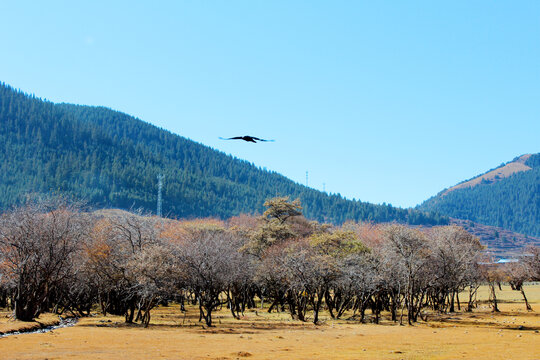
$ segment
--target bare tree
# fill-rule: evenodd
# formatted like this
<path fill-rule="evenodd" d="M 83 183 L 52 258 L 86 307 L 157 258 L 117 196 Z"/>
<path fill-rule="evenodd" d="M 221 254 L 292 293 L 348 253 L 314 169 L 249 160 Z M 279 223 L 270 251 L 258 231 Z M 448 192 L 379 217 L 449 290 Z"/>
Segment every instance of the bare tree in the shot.
<path fill-rule="evenodd" d="M 505 272 L 508 281 L 512 289 L 516 291 L 520 291 L 525 303 L 526 308 L 528 311 L 532 311 L 532 308 L 529 303 L 524 290 L 524 283 L 531 279 L 531 275 L 530 270 L 526 262 L 520 261 L 522 262 L 515 262 L 506 264 L 503 271 Z"/>
<path fill-rule="evenodd" d="M 277 245 L 279 249 L 279 255 L 271 258 L 276 263 L 272 265 L 271 269 L 275 271 L 281 281 L 280 286 L 285 294 L 290 313 L 293 319 L 297 318 L 302 321 L 307 321 L 306 315 L 309 305 L 314 302 L 315 294 L 318 283 L 315 277 L 318 270 L 312 260 L 311 262 L 312 255 L 310 245 L 304 240 L 290 241 L 285 244 Z"/>
<path fill-rule="evenodd" d="M 333 231 L 321 231 L 312 235 L 309 239 L 309 243 L 313 250 L 312 261 L 318 269 L 318 289 L 317 300 L 322 299 L 323 294 L 331 317 L 338 318 L 348 309 L 352 307 L 354 297 L 361 294 L 366 295 L 367 285 L 365 281 L 372 276 L 365 254 L 369 251 L 353 231 L 334 230 Z M 320 304 L 314 304 L 314 312 L 317 316 Z"/>
<path fill-rule="evenodd" d="M 498 305 L 498 301 L 496 291 L 496 287 L 500 287 L 501 282 L 504 278 L 504 275 L 501 270 L 497 266 L 492 263 L 485 263 L 480 266 L 481 275 L 482 274 L 483 281 L 487 282 L 489 290 L 489 302 L 491 303 L 493 312 L 500 312 Z"/>
<path fill-rule="evenodd" d="M 380 264 L 370 251 L 366 251 L 352 253 L 348 255 L 340 261 L 338 266 L 341 271 L 339 275 L 332 285 L 332 289 L 328 293 L 326 303 L 332 317 L 339 318 L 347 310 L 353 308 L 355 312 L 360 311 L 360 322 L 364 321 L 366 310 L 377 294 L 383 291 L 380 273 Z M 378 322 L 378 312 L 376 311 L 375 321 Z"/>
<path fill-rule="evenodd" d="M 405 303 L 407 307 L 407 317 L 409 325 L 415 321 L 424 299 L 426 288 L 423 283 L 427 280 L 421 275 L 427 263 L 427 258 L 429 251 L 424 234 L 417 230 L 401 225 L 392 224 L 386 228 L 384 234 L 384 251 L 386 263 L 396 263 L 397 278 L 402 277 L 405 281 Z"/>
<path fill-rule="evenodd" d="M 179 275 L 175 261 L 170 248 L 159 244 L 154 244 L 145 247 L 131 258 L 127 264 L 126 269 L 126 276 L 131 280 L 132 286 L 132 291 L 136 292 L 137 304 L 137 315 L 134 321 L 140 321 L 146 327 L 148 326 L 151 318 L 150 311 L 161 301 L 172 297 L 175 287 L 175 282 Z"/>
<path fill-rule="evenodd" d="M 97 303 L 98 297 L 98 285 L 97 274 L 93 272 L 89 264 L 89 259 L 88 254 L 85 250 L 77 252 L 77 256 L 73 257 L 70 271 L 57 287 L 51 300 L 51 304 L 55 313 L 62 314 L 69 311 L 73 316 L 80 317 L 89 316 L 91 312 L 93 305 Z"/>
<path fill-rule="evenodd" d="M 130 323 L 134 321 L 136 312 L 140 304 L 139 289 L 135 274 L 137 273 L 129 271 L 133 260 L 148 248 L 159 245 L 159 237 L 161 222 L 154 218 L 144 216 L 140 213 L 116 212 L 100 213 L 100 219 L 95 223 L 87 249 L 89 256 L 89 266 L 96 276 L 99 301 L 103 314 L 108 312 L 118 315 L 124 315 L 126 322 Z"/>
<path fill-rule="evenodd" d="M 302 215 L 300 203 L 286 198 L 274 198 L 264 203 L 268 208 L 262 217 L 242 216 L 225 221 L 213 219 L 182 221 L 161 219 L 115 210 L 98 211 L 91 217 L 64 203 L 54 205 L 33 204 L 15 209 L 0 216 L 0 306 L 14 305 L 15 317 L 29 321 L 51 307 L 57 313 L 69 312 L 78 316 L 88 315 L 93 305 L 99 302 L 102 312 L 123 315 L 128 323 L 140 321 L 144 326 L 149 326 L 151 310 L 160 303 L 175 299 L 183 303 L 186 298 L 199 306 L 199 320 L 213 327 L 213 313 L 226 305 L 236 319 L 240 319 L 246 308 L 254 307 L 256 296 L 271 303 L 268 311 L 288 309 L 292 318 L 307 321 L 312 310 L 314 323 L 319 323 L 322 309 L 327 308 L 332 318 L 339 318 L 349 310 L 363 322 L 370 307 L 373 320 L 377 323 L 383 311 L 388 310 L 393 321 L 403 322 L 405 314 L 410 325 L 420 317 L 427 321 L 427 312 L 421 311 L 430 306 L 441 312 L 460 310 L 459 293 L 469 287 L 468 311 L 472 309 L 476 292 L 482 280 L 488 282 L 493 310 L 498 312 L 495 285 L 508 278 L 514 289 L 521 291 L 529 310 L 522 284 L 529 279 L 538 280 L 540 249 L 531 247 L 521 263 L 507 266 L 505 276 L 495 267 L 480 261 L 481 246 L 478 240 L 461 228 L 452 226 L 418 229 L 396 224 L 347 223 L 339 227 L 307 221 Z"/>
<path fill-rule="evenodd" d="M 540 247 L 536 246 L 529 246 L 525 251 L 524 255 L 522 258 L 522 260 L 525 265 L 530 278 L 533 281 L 540 281 Z"/>
<path fill-rule="evenodd" d="M 459 293 L 468 285 L 473 285 L 474 280 L 476 279 L 475 275 L 478 271 L 477 266 L 482 247 L 478 240 L 462 228 L 457 226 L 442 226 L 434 227 L 427 235 L 429 242 L 430 254 L 428 268 L 430 278 L 432 279 L 430 293 L 430 298 L 435 310 L 455 312 L 455 300 L 457 301 L 458 309 L 460 309 Z"/>
<path fill-rule="evenodd" d="M 61 200 L 45 203 L 31 203 L 8 212 L 0 218 L 0 259 L 3 281 L 9 283 L 14 290 L 14 314 L 17 319 L 25 321 L 31 321 L 41 313 L 47 305 L 50 294 L 54 292 L 59 283 L 69 275 L 73 257 L 79 249 L 79 241 L 86 233 L 85 224 L 77 209 L 71 207 Z"/>
<path fill-rule="evenodd" d="M 200 319 L 205 321 L 208 326 L 212 326 L 212 313 L 221 306 L 227 303 L 227 299 L 221 299 L 221 295 L 233 286 L 236 280 L 235 276 L 239 274 L 239 267 L 242 263 L 242 256 L 239 251 L 241 243 L 232 233 L 223 228 L 193 228 L 189 229 L 188 235 L 176 242 L 175 254 L 178 260 L 178 265 L 184 277 L 183 281 L 195 295 L 199 305 Z"/>
<path fill-rule="evenodd" d="M 285 311 L 285 305 L 287 288 L 286 281 L 286 275 L 282 266 L 282 260 L 286 255 L 285 251 L 286 247 L 282 242 L 281 244 L 274 245 L 264 251 L 264 253 L 257 265 L 254 280 L 260 290 L 261 298 L 271 300 L 271 304 L 268 309 L 269 314 L 275 309 L 278 310 Z M 293 317 L 296 315 L 295 311 L 291 310 L 291 314 Z"/>

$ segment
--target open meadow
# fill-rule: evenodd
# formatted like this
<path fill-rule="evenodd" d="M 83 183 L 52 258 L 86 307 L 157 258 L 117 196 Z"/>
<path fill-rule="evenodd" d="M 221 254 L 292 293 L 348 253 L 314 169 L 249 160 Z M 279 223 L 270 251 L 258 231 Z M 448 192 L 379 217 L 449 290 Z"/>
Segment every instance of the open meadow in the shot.
<path fill-rule="evenodd" d="M 540 105 L 540 0 L 510 1 L 247 1 L 52 1 L 0 1 L 2 40 L 0 98 L 0 360 L 107 359 L 267 360 L 357 359 L 496 359 L 540 360 Z"/>
<path fill-rule="evenodd" d="M 420 321 L 413 326 L 400 326 L 384 318 L 380 324 L 360 324 L 357 319 L 332 320 L 327 312 L 322 312 L 320 325 L 292 320 L 286 312 L 269 314 L 266 309 L 249 310 L 241 320 L 234 319 L 226 308 L 216 313 L 214 327 L 208 328 L 198 321 L 198 308 L 189 306 L 184 314 L 177 305 L 156 308 L 152 313 L 152 319 L 148 328 L 137 325 L 125 325 L 123 317 L 111 316 L 103 317 L 96 313 L 89 317 L 80 319 L 75 326 L 44 333 L 11 335 L 0 339 L 1 359 L 122 359 L 307 359 L 425 359 L 540 359 L 540 283 L 526 285 L 525 290 L 534 311 L 527 312 L 520 293 L 504 284 L 498 293 L 501 313 L 492 313 L 488 303 L 488 286 L 482 286 L 478 293 L 479 306 L 472 313 L 460 312 L 441 315 L 431 314 L 427 322 Z M 19 330 L 32 324 L 10 320 L 8 311 L 2 311 L 0 322 L 0 331 Z M 51 323 L 53 316 L 45 313 L 37 321 Z"/>

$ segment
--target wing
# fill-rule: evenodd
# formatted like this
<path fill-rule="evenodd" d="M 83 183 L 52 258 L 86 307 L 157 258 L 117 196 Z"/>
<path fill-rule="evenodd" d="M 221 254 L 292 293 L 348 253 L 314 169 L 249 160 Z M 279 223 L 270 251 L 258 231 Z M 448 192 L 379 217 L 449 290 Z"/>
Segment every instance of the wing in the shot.
<path fill-rule="evenodd" d="M 219 139 L 226 140 L 243 140 L 243 138 L 241 137 L 237 137 L 227 138 L 219 137 Z"/>
<path fill-rule="evenodd" d="M 249 137 L 252 139 L 257 141 L 266 142 L 272 142 L 275 140 L 270 140 L 258 138 L 256 137 Z"/>

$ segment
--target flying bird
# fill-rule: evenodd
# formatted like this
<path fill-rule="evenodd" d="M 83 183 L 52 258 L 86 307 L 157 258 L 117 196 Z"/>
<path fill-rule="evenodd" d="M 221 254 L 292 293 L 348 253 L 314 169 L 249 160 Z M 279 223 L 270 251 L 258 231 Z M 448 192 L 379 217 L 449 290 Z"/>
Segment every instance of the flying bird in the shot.
<path fill-rule="evenodd" d="M 251 142 L 256 143 L 257 141 L 264 142 L 272 142 L 275 140 L 268 140 L 255 137 L 251 136 L 238 136 L 236 137 L 228 138 L 224 138 L 220 137 L 220 139 L 225 140 L 243 140 L 247 142 Z"/>

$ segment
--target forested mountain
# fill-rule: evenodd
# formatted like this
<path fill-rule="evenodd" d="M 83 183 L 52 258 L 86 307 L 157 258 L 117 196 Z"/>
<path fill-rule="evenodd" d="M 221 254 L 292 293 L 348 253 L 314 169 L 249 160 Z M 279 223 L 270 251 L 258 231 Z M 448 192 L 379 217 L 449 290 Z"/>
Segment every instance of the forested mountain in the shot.
<path fill-rule="evenodd" d="M 264 200 L 278 195 L 300 198 L 306 218 L 339 223 L 349 220 L 371 220 L 377 222 L 395 221 L 412 224 L 440 224 L 449 222 L 447 218 L 414 210 L 347 200 L 338 195 L 329 195 L 298 184 L 277 173 L 264 171 L 256 166 L 154 126 L 128 115 L 107 108 L 53 103 L 22 93 L 1 82 L 0 88 L 0 209 L 4 210 L 14 204 L 21 202 L 28 193 L 57 193 L 83 199 L 96 208 L 142 208 L 155 212 L 157 193 L 157 175 L 162 173 L 165 179 L 163 190 L 163 214 L 173 217 L 203 217 L 212 216 L 224 218 L 244 213 L 262 213 Z"/>
<path fill-rule="evenodd" d="M 484 174 L 442 191 L 422 204 L 417 208 L 426 211 L 436 211 L 454 218 L 469 220 L 479 223 L 498 227 L 533 236 L 540 237 L 540 153 L 523 155 Z"/>

